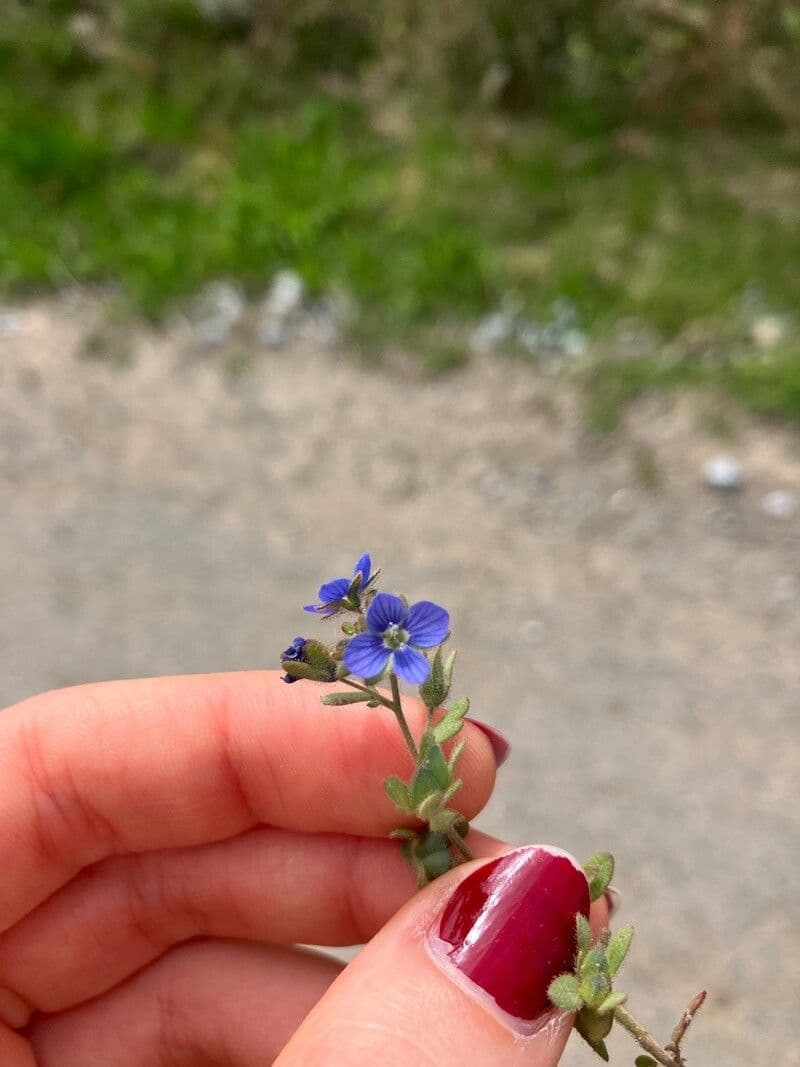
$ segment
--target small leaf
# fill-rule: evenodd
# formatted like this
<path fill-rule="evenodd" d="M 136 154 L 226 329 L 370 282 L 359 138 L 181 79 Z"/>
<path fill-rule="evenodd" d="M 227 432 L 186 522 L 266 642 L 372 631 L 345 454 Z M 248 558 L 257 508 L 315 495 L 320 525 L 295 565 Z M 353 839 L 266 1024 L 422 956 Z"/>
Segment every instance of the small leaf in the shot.
<path fill-rule="evenodd" d="M 592 933 L 589 921 L 579 912 L 576 916 L 576 927 L 577 941 L 579 949 L 583 951 L 588 950 L 592 942 Z"/>
<path fill-rule="evenodd" d="M 609 972 L 609 968 L 604 947 L 600 944 L 595 944 L 586 954 L 581 962 L 580 973 L 582 977 L 598 974 L 607 975 Z"/>
<path fill-rule="evenodd" d="M 437 852 L 428 854 L 420 859 L 424 869 L 428 881 L 432 881 L 451 870 L 454 865 L 453 858 L 449 850 L 444 849 Z"/>
<path fill-rule="evenodd" d="M 610 1057 L 604 1040 L 600 1039 L 591 1046 L 598 1056 L 605 1062 L 609 1062 Z"/>
<path fill-rule="evenodd" d="M 441 748 L 434 743 L 429 749 L 426 755 L 424 765 L 425 767 L 435 780 L 438 788 L 444 789 L 449 785 L 451 778 L 450 770 Z"/>
<path fill-rule="evenodd" d="M 598 900 L 605 892 L 613 877 L 614 869 L 614 856 L 608 852 L 599 852 L 588 859 L 584 865 L 584 869 L 589 885 L 591 902 Z"/>
<path fill-rule="evenodd" d="M 431 821 L 431 829 L 439 829 L 432 826 L 432 816 L 438 811 L 441 806 L 443 796 L 440 790 L 430 794 L 421 801 L 416 810 L 418 817 L 424 821 Z"/>
<path fill-rule="evenodd" d="M 435 739 L 433 731 L 428 728 L 423 734 L 419 743 L 419 759 L 421 763 L 425 762 L 430 751 L 435 743 Z"/>
<path fill-rule="evenodd" d="M 445 833 L 453 827 L 460 817 L 460 813 L 451 809 L 443 809 L 432 816 L 429 821 L 429 825 L 431 829 L 437 832 Z"/>
<path fill-rule="evenodd" d="M 384 785 L 385 790 L 388 796 L 399 809 L 405 811 L 413 810 L 414 805 L 407 786 L 402 780 L 395 776 L 391 776 L 385 780 Z"/>
<path fill-rule="evenodd" d="M 441 650 L 437 649 L 431 664 L 430 672 L 428 678 L 419 688 L 420 696 L 428 710 L 432 712 L 440 706 L 446 698 L 447 692 Z"/>
<path fill-rule="evenodd" d="M 355 691 L 353 692 L 339 692 L 327 694 L 321 697 L 321 701 L 324 705 L 331 706 L 341 706 L 364 702 L 368 702 L 372 699 L 369 694 Z"/>
<path fill-rule="evenodd" d="M 448 656 L 444 664 L 444 670 L 443 670 L 446 689 L 448 693 L 452 683 L 452 676 L 457 653 L 454 649 Z"/>
<path fill-rule="evenodd" d="M 434 729 L 434 732 L 437 742 L 441 743 L 456 735 L 462 727 L 464 718 L 469 711 L 470 703 L 469 698 L 461 697 L 449 708 Z"/>
<path fill-rule="evenodd" d="M 442 803 L 447 804 L 458 791 L 462 787 L 463 783 L 461 779 L 457 778 L 450 782 L 450 784 L 444 792 L 442 798 Z"/>
<path fill-rule="evenodd" d="M 635 1067 L 658 1067 L 657 1061 L 648 1055 L 639 1055 L 635 1061 Z"/>
<path fill-rule="evenodd" d="M 564 1011 L 579 1011 L 583 1003 L 577 979 L 571 974 L 565 973 L 555 978 L 550 984 L 548 991 L 549 998 L 554 1005 Z"/>
<path fill-rule="evenodd" d="M 612 978 L 617 975 L 628 953 L 634 933 L 634 927 L 630 924 L 623 927 L 613 935 L 608 945 L 607 954 L 610 974 Z"/>
<path fill-rule="evenodd" d="M 452 750 L 448 760 L 448 766 L 452 774 L 459 759 L 464 749 L 466 741 L 462 739 L 456 743 Z"/>
<path fill-rule="evenodd" d="M 611 985 L 607 977 L 600 972 L 595 971 L 583 978 L 580 984 L 580 990 L 583 1001 L 589 1006 L 596 1009 L 606 998 L 611 990 Z"/>
<path fill-rule="evenodd" d="M 426 798 L 432 794 L 440 792 L 440 787 L 437 781 L 426 766 L 420 766 L 414 774 L 411 784 L 411 792 L 412 806 L 416 809 Z"/>
<path fill-rule="evenodd" d="M 627 994 L 619 991 L 614 991 L 607 996 L 599 1005 L 596 1009 L 600 1015 L 611 1013 L 617 1007 L 623 1004 L 627 999 Z"/>

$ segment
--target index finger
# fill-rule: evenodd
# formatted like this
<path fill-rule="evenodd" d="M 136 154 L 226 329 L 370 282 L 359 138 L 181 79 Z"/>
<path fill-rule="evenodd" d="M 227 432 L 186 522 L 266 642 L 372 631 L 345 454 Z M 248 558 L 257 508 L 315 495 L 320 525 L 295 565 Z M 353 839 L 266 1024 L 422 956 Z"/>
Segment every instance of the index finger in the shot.
<path fill-rule="evenodd" d="M 43 694 L 0 713 L 0 906 L 0 931 L 7 928 L 86 866 L 109 855 L 199 844 L 228 838 L 261 823 L 302 831 L 383 835 L 403 820 L 380 788 L 386 775 L 409 773 L 413 766 L 390 710 L 356 705 L 328 709 L 319 703 L 321 688 L 313 684 L 285 685 L 273 670 L 95 684 Z M 479 728 L 465 724 L 467 744 L 459 769 L 465 784 L 457 799 L 466 818 L 474 817 L 489 797 L 496 769 L 490 743 Z M 421 732 L 425 714 L 416 701 L 407 700 L 407 713 L 413 733 Z"/>

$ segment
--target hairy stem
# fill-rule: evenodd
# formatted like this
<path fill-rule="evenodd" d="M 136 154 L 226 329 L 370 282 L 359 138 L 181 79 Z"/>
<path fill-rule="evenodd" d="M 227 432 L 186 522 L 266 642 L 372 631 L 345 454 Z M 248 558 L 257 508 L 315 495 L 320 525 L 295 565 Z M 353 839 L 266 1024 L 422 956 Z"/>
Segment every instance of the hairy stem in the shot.
<path fill-rule="evenodd" d="M 681 1059 L 671 1054 L 656 1041 L 643 1025 L 638 1022 L 624 1007 L 620 1006 L 614 1010 L 615 1020 L 626 1029 L 646 1052 L 664 1067 L 680 1067 Z"/>
<path fill-rule="evenodd" d="M 375 700 L 390 710 L 394 711 L 394 705 L 383 697 L 376 691 L 370 687 L 364 686 L 345 677 L 342 682 L 349 687 L 370 695 Z"/>
<path fill-rule="evenodd" d="M 474 858 L 466 842 L 459 832 L 454 828 L 447 832 L 447 837 L 452 846 L 461 854 L 464 859 L 468 861 Z"/>
<path fill-rule="evenodd" d="M 392 709 L 397 719 L 402 734 L 411 754 L 414 759 L 415 763 L 419 763 L 419 753 L 415 742 L 402 709 L 401 697 L 399 687 L 398 679 L 394 672 L 390 672 L 389 676 L 393 700 L 388 706 Z"/>

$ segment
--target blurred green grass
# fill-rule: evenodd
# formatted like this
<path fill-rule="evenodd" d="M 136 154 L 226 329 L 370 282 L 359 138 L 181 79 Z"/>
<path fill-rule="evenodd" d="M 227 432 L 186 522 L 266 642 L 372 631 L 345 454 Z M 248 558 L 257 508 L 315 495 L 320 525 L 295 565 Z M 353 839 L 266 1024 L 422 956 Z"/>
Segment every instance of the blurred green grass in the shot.
<path fill-rule="evenodd" d="M 393 99 L 376 103 L 342 83 L 327 91 L 298 75 L 290 87 L 255 63 L 237 26 L 211 26 L 186 3 L 163 3 L 144 40 L 108 55 L 76 44 L 73 2 L 55 0 L 23 16 L 0 14 L 0 289 L 21 292 L 81 282 L 116 282 L 138 310 L 155 319 L 213 278 L 232 277 L 258 293 L 278 268 L 294 267 L 314 292 L 340 286 L 358 302 L 357 336 L 374 350 L 397 341 L 418 347 L 434 370 L 458 363 L 457 345 L 437 338 L 443 324 L 470 322 L 510 296 L 532 313 L 546 313 L 557 298 L 574 302 L 590 335 L 609 339 L 620 320 L 632 318 L 670 341 L 696 325 L 737 343 L 737 304 L 747 286 L 757 285 L 768 307 L 792 310 L 800 297 L 800 150 L 790 134 L 616 127 L 597 109 L 561 101 L 538 118 L 514 119 L 479 110 L 460 114 Z M 783 350 L 769 359 L 735 358 L 707 367 L 692 359 L 667 364 L 656 358 L 602 362 L 589 381 L 596 424 L 610 426 L 625 400 L 645 390 L 715 380 L 737 399 L 771 416 L 800 418 L 800 352 Z"/>

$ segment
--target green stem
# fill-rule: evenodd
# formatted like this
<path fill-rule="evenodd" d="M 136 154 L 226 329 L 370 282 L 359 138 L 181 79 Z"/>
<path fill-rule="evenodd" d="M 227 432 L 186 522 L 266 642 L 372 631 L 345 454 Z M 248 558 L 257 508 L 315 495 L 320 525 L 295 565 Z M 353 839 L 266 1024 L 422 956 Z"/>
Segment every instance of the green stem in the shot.
<path fill-rule="evenodd" d="M 680 1067 L 682 1060 L 673 1056 L 657 1043 L 650 1033 L 623 1007 L 619 1006 L 614 1011 L 615 1020 L 626 1029 L 645 1051 L 664 1067 Z"/>
<path fill-rule="evenodd" d="M 375 690 L 370 687 L 363 686 L 359 683 L 355 682 L 348 678 L 345 678 L 340 680 L 346 685 L 361 692 L 368 694 L 376 701 L 386 707 L 394 711 L 394 705 L 383 697 Z"/>
<path fill-rule="evenodd" d="M 416 764 L 419 762 L 419 753 L 406 719 L 403 712 L 398 680 L 394 672 L 390 672 L 389 677 L 393 700 L 388 706 L 392 709 L 397 719 L 402 735 Z"/>

